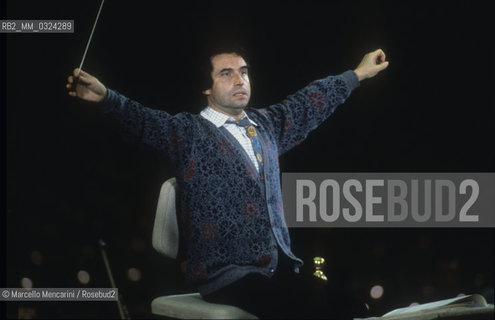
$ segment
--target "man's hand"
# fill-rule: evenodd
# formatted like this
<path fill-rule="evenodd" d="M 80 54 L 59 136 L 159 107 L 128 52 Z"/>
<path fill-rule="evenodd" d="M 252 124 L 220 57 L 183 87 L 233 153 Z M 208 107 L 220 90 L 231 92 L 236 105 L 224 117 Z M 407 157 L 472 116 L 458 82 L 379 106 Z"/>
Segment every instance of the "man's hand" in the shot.
<path fill-rule="evenodd" d="M 81 70 L 79 74 L 78 73 L 79 68 L 75 68 L 72 75 L 68 77 L 66 87 L 70 96 L 77 97 L 84 100 L 92 102 L 100 102 L 105 97 L 107 93 L 107 89 L 98 79 L 87 73 Z"/>
<path fill-rule="evenodd" d="M 390 62 L 385 61 L 385 53 L 380 49 L 378 49 L 365 55 L 358 67 L 354 71 L 358 77 L 359 81 L 361 81 L 367 78 L 371 78 L 381 71 L 387 68 Z"/>

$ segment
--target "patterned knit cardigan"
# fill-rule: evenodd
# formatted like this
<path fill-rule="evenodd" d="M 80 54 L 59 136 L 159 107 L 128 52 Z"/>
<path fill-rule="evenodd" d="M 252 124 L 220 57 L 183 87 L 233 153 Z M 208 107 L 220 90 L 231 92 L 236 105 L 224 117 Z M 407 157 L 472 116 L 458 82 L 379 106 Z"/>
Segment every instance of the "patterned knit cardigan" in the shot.
<path fill-rule="evenodd" d="M 261 109 L 246 108 L 246 114 L 257 123 L 264 156 L 264 182 L 260 177 L 244 150 L 227 131 L 220 130 L 213 124 L 198 114 L 182 113 L 171 115 L 165 111 L 149 109 L 109 88 L 106 98 L 102 101 L 104 113 L 119 124 L 126 132 L 135 136 L 140 142 L 150 146 L 168 158 L 174 168 L 179 188 L 179 217 L 187 265 L 186 279 L 188 283 L 196 287 L 202 295 L 208 294 L 237 280 L 249 273 L 260 273 L 271 277 L 276 269 L 278 258 L 278 248 L 293 260 L 296 272 L 303 262 L 291 252 L 288 229 L 284 220 L 281 192 L 278 157 L 300 143 L 342 103 L 359 84 L 357 76 L 350 70 L 342 74 L 315 81 L 278 104 Z"/>

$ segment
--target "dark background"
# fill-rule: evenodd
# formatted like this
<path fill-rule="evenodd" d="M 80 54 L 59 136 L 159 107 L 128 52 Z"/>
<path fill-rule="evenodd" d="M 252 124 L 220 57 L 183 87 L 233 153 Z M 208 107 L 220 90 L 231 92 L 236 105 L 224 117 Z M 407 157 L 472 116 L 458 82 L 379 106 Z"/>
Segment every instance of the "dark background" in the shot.
<path fill-rule="evenodd" d="M 173 3 L 106 1 L 83 68 L 109 86 L 147 106 L 175 113 L 183 111 L 197 112 L 206 104 L 199 94 L 196 63 L 204 41 L 227 30 L 244 43 L 250 55 L 253 106 L 264 106 L 278 101 L 313 80 L 355 68 L 365 53 L 382 47 L 391 63 L 387 70 L 362 84 L 341 107 L 304 142 L 280 159 L 282 172 L 495 172 L 495 155 L 493 77 L 494 73 L 493 26 L 487 1 L 332 1 L 324 2 L 294 1 L 247 2 L 210 1 Z M 100 1 L 8 1 L 1 19 L 75 19 L 75 34 L 1 34 L 6 55 L 6 203 L 5 254 L 6 280 L 0 287 L 20 287 L 23 276 L 31 279 L 34 287 L 110 287 L 97 242 L 104 238 L 115 280 L 132 318 L 151 318 L 150 303 L 155 296 L 187 292 L 177 262 L 161 256 L 150 246 L 155 207 L 161 183 L 173 174 L 166 160 L 151 151 L 129 144 L 104 122 L 91 105 L 67 96 L 64 87 L 67 76 L 79 65 Z M 453 297 L 460 293 L 481 293 L 493 303 L 494 229 L 448 229 L 327 228 L 321 229 L 291 229 L 293 250 L 310 265 L 313 255 L 326 257 L 329 280 L 345 286 L 369 303 L 371 315 L 379 315 L 398 307 Z M 67 318 L 115 318 L 119 316 L 115 302 L 42 302 L 32 303 L 6 302 L 8 317 Z M 374 301 L 368 292 L 375 283 L 384 286 L 384 297 Z M 90 283 L 81 285 L 76 277 L 79 269 L 90 273 Z M 128 268 L 140 269 L 140 281 L 131 281 L 127 275 Z"/>

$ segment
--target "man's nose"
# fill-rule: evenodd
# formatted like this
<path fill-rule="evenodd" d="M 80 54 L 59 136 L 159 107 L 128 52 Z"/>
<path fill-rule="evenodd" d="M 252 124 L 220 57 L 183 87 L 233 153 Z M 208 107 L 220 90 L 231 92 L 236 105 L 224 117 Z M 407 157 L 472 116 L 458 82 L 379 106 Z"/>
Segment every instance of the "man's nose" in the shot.
<path fill-rule="evenodd" d="M 241 74 L 237 72 L 236 72 L 234 76 L 234 85 L 239 86 L 240 86 L 244 85 L 245 81 Z"/>

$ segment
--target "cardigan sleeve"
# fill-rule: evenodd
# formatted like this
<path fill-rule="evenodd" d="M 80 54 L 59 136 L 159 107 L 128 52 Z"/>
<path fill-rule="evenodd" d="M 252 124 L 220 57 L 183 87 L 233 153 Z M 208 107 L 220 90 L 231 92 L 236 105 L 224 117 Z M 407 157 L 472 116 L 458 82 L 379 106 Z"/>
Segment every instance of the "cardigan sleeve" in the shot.
<path fill-rule="evenodd" d="M 304 88 L 289 96 L 280 103 L 259 110 L 266 117 L 277 142 L 279 155 L 281 155 L 300 143 L 306 138 L 310 131 L 312 131 L 333 113 L 338 105 L 342 104 L 348 97 L 353 89 L 359 86 L 359 81 L 355 73 L 350 70 L 336 76 L 332 76 L 319 80 L 314 81 Z"/>
<path fill-rule="evenodd" d="M 179 149 L 183 149 L 184 145 L 182 137 L 187 135 L 185 131 L 188 126 L 183 124 L 188 121 L 179 116 L 174 116 L 162 110 L 148 108 L 137 102 L 128 98 L 114 90 L 108 89 L 107 96 L 100 102 L 103 112 L 108 119 L 115 123 L 127 138 L 133 142 L 146 145 L 156 150 L 174 162 L 178 161 L 179 153 Z"/>

